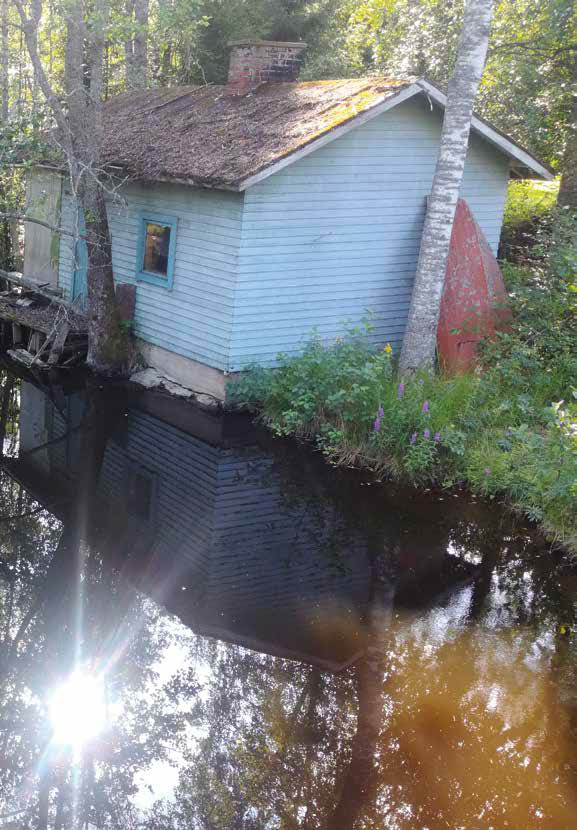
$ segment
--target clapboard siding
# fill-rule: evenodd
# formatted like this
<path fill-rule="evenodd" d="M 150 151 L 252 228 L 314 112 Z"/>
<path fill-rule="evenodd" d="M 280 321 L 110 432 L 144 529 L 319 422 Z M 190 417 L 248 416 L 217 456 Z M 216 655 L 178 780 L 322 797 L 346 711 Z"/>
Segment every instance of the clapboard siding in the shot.
<path fill-rule="evenodd" d="M 121 190 L 119 200 L 108 205 L 113 249 L 114 276 L 117 282 L 135 282 L 139 213 L 143 210 L 178 217 L 173 290 L 137 281 L 135 316 L 136 334 L 146 341 L 218 369 L 228 369 L 234 297 L 241 224 L 242 196 L 238 194 L 195 190 L 184 186 L 131 184 Z M 61 245 L 59 282 L 67 297 L 71 297 L 74 266 L 73 243 L 64 236 Z M 73 224 L 74 206 L 69 195 L 63 201 L 63 222 L 68 228 Z"/>
<path fill-rule="evenodd" d="M 63 234 L 60 239 L 58 279 L 58 284 L 65 298 L 70 300 L 72 296 L 73 278 L 73 274 L 75 269 L 74 242 L 72 238 Z M 65 190 L 62 197 L 61 218 L 61 226 L 66 229 L 76 232 L 74 202 L 70 193 Z"/>
<path fill-rule="evenodd" d="M 105 453 L 99 484 L 99 496 L 112 506 L 122 505 L 126 496 L 129 470 L 139 469 L 152 477 L 154 484 L 153 527 L 146 527 L 141 531 L 152 540 L 154 556 L 168 563 L 176 556 L 182 558 L 196 573 L 200 584 L 204 584 L 210 567 L 212 527 L 219 453 L 217 449 L 146 414 L 130 411 L 127 422 L 125 446 L 109 443 Z"/>
<path fill-rule="evenodd" d="M 424 100 L 412 99 L 361 126 L 249 189 L 245 196 L 231 351 L 231 369 L 239 370 L 254 362 L 274 366 L 278 352 L 296 353 L 307 342 L 314 328 L 324 339 L 332 339 L 370 315 L 373 344 L 400 347 L 408 311 L 425 211 L 425 200 L 430 189 L 436 161 L 442 116 Z M 497 251 L 508 178 L 508 160 L 477 136 L 472 136 L 462 189 L 493 250 Z"/>

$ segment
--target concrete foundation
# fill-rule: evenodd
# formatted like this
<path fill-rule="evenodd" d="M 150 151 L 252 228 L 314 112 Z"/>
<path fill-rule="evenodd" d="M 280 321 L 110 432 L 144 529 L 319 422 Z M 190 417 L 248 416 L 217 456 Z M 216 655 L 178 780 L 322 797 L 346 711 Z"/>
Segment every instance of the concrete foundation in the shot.
<path fill-rule="evenodd" d="M 203 395 L 210 395 L 220 401 L 224 401 L 226 385 L 231 378 L 222 371 L 207 366 L 191 359 L 138 339 L 138 346 L 146 364 L 153 368 L 166 377 L 174 380 L 186 388 Z"/>

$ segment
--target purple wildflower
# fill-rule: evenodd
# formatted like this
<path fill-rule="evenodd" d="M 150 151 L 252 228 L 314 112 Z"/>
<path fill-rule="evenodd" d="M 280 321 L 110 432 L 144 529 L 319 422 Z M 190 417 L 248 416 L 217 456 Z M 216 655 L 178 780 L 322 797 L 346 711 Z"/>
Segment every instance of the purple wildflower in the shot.
<path fill-rule="evenodd" d="M 374 421 L 373 426 L 373 431 L 377 433 L 380 429 L 381 424 L 381 420 L 378 416 Z"/>
<path fill-rule="evenodd" d="M 429 429 L 425 429 L 423 434 L 425 439 L 428 440 L 430 437 L 431 433 Z"/>
<path fill-rule="evenodd" d="M 410 444 L 412 445 L 416 444 L 417 438 L 417 434 L 416 432 L 412 434 L 410 440 Z"/>
<path fill-rule="evenodd" d="M 436 432 L 433 439 L 435 443 L 439 443 L 441 440 L 441 434 L 440 432 Z"/>
<path fill-rule="evenodd" d="M 377 417 L 381 419 L 384 418 L 384 410 L 381 403 L 379 403 L 379 405 L 377 413 Z"/>
<path fill-rule="evenodd" d="M 405 390 L 405 384 L 401 382 L 398 387 L 398 391 L 397 396 L 399 400 L 403 397 Z"/>
<path fill-rule="evenodd" d="M 488 476 L 491 475 L 492 471 L 490 468 L 485 468 L 484 470 L 484 474 Z"/>
<path fill-rule="evenodd" d="M 422 406 L 422 412 L 426 414 L 429 413 L 429 409 L 430 409 L 428 400 L 425 400 Z"/>
<path fill-rule="evenodd" d="M 418 379 L 420 380 L 418 381 L 420 385 L 423 385 L 424 384 L 424 380 L 421 378 L 422 379 Z"/>

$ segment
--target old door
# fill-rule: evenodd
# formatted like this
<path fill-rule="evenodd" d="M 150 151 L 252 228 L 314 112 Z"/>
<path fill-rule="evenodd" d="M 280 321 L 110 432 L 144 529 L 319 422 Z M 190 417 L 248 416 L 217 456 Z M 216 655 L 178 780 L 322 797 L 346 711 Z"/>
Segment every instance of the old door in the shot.
<path fill-rule="evenodd" d="M 74 269 L 72 289 L 72 300 L 82 307 L 85 306 L 87 294 L 87 278 L 88 256 L 86 243 L 83 238 L 79 238 L 75 243 L 74 260 Z M 78 224 L 81 237 L 84 235 L 85 230 L 84 217 L 80 215 Z"/>

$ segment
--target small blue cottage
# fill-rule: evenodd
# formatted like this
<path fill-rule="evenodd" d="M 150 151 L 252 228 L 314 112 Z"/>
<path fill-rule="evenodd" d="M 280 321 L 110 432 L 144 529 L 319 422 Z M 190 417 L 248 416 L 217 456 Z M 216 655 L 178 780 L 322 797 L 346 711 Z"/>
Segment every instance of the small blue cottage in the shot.
<path fill-rule="evenodd" d="M 432 184 L 446 96 L 427 80 L 373 77 L 348 80 L 296 82 L 302 43 L 251 42 L 233 43 L 228 84 L 145 90 L 120 95 L 104 105 L 105 160 L 121 184 L 109 203 L 115 280 L 136 285 L 135 328 L 147 363 L 189 387 L 223 398 L 227 376 L 255 363 L 274 367 L 278 352 L 297 353 L 315 330 L 329 340 L 371 314 L 374 345 L 401 344 L 407 317 L 428 193 Z M 509 176 L 552 178 L 545 165 L 482 119 L 475 116 L 461 191 L 493 249 L 497 251 Z M 72 300 L 86 290 L 83 244 L 62 236 L 52 281 Z M 59 220 L 66 227 L 79 227 L 77 207 L 63 180 L 59 198 L 51 197 L 61 212 Z"/>

